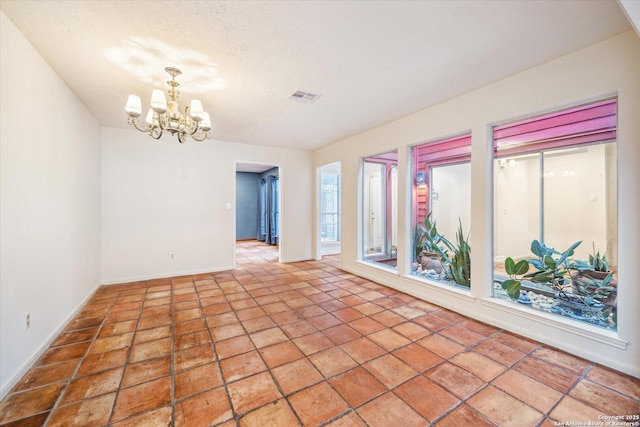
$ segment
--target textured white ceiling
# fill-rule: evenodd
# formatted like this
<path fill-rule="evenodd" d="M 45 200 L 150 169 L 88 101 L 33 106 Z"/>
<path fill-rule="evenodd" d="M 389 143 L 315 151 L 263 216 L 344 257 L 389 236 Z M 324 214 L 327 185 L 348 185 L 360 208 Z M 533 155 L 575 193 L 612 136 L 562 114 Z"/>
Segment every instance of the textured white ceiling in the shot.
<path fill-rule="evenodd" d="M 196 94 L 213 119 L 213 139 L 311 150 L 406 115 L 630 29 L 630 25 L 616 1 L 574 1 L 282 1 L 47 1 L 1 0 L 0 6 L 104 126 L 127 128 L 124 106 L 129 93 L 137 93 L 147 105 L 153 87 L 165 88 L 165 66 L 181 68 L 182 106 Z M 297 89 L 323 95 L 313 104 L 297 103 L 287 99 Z"/>

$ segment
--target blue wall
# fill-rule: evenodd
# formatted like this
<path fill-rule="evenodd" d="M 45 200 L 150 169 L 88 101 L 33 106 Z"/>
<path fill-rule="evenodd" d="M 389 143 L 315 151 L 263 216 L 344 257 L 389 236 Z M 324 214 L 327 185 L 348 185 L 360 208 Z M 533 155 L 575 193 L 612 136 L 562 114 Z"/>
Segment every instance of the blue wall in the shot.
<path fill-rule="evenodd" d="M 259 180 L 260 174 L 243 172 L 236 172 L 236 240 L 249 239 L 255 239 L 257 234 L 258 199 L 259 191 Z"/>

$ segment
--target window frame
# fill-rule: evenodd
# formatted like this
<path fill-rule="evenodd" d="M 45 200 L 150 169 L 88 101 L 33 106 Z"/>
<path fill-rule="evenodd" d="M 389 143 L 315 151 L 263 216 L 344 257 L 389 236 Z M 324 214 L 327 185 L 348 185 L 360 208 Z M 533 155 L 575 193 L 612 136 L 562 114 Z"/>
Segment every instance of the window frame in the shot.
<path fill-rule="evenodd" d="M 435 168 L 459 165 L 471 165 L 472 135 L 471 129 L 466 131 L 424 142 L 411 146 L 411 196 L 410 200 L 412 216 L 410 222 L 411 226 L 409 242 L 411 248 L 410 252 L 412 255 L 408 258 L 411 264 L 408 270 L 413 277 L 466 293 L 470 293 L 470 286 L 439 278 L 424 276 L 418 273 L 416 265 L 416 236 L 417 228 L 433 210 L 433 173 Z M 418 174 L 425 174 L 424 182 L 419 183 Z M 455 235 L 446 236 L 450 242 L 455 242 Z M 471 199 L 470 194 L 467 202 L 471 208 Z M 464 234 L 466 239 L 468 234 Z"/>
<path fill-rule="evenodd" d="M 359 206 L 360 208 L 359 222 L 360 236 L 358 246 L 359 260 L 366 263 L 394 270 L 397 270 L 397 266 L 387 264 L 380 261 L 389 261 L 397 259 L 397 248 L 394 249 L 392 242 L 393 216 L 392 214 L 393 208 L 390 204 L 393 199 L 392 194 L 394 190 L 392 187 L 391 171 L 398 168 L 398 149 L 391 150 L 367 156 L 361 157 L 360 162 Z M 367 254 L 365 250 L 365 244 L 367 237 L 367 221 L 365 217 L 366 208 L 365 203 L 365 163 L 376 164 L 384 166 L 384 176 L 382 182 L 381 203 L 382 207 L 381 212 L 383 220 L 383 241 L 380 253 Z M 397 196 L 397 178 L 395 191 Z M 377 260 L 373 258 L 382 258 Z"/>
<path fill-rule="evenodd" d="M 496 203 L 497 197 L 495 168 L 499 161 L 507 158 L 531 155 L 538 157 L 539 167 L 538 181 L 540 189 L 538 209 L 539 223 L 537 234 L 540 242 L 544 242 L 545 231 L 545 158 L 562 150 L 613 144 L 615 148 L 616 175 L 612 178 L 615 182 L 616 202 L 615 208 L 616 224 L 614 253 L 618 253 L 619 235 L 617 218 L 619 213 L 617 160 L 618 156 L 617 124 L 618 120 L 618 101 L 617 94 L 534 115 L 502 122 L 489 126 L 489 135 L 493 145 L 491 162 L 492 188 L 492 219 L 496 220 Z M 492 239 L 491 276 L 493 285 L 507 276 L 497 274 L 495 257 L 497 230 L 494 222 L 491 235 Z M 560 319 L 567 319 L 580 325 L 590 324 L 583 319 L 557 314 L 553 314 Z M 519 130 L 523 130 L 522 134 L 529 134 L 524 139 L 510 143 L 505 142 Z M 496 296 L 496 289 L 494 285 L 490 295 L 491 299 L 504 300 L 504 297 Z M 617 331 L 617 325 L 602 329 Z M 511 304 L 517 301 L 506 298 Z M 537 134 L 541 139 L 534 139 Z M 614 272 L 617 278 L 617 267 Z M 542 124 L 541 128 L 535 127 Z M 533 282 L 523 281 L 529 284 Z"/>

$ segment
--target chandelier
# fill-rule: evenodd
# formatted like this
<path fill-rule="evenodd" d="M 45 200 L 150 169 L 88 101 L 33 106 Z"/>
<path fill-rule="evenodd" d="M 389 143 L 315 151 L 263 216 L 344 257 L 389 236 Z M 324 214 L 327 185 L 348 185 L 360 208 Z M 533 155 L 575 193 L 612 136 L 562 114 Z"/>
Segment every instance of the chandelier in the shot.
<path fill-rule="evenodd" d="M 150 105 L 145 121 L 139 119 L 142 112 L 140 96 L 130 94 L 125 109 L 128 116 L 128 123 L 140 131 L 149 133 L 152 138 L 159 139 L 165 131 L 177 136 L 180 143 L 184 143 L 190 135 L 195 141 L 202 141 L 210 137 L 209 131 L 211 127 L 209 114 L 204 112 L 201 102 L 195 99 L 191 101 L 190 106 L 185 106 L 183 115 L 179 110 L 177 100 L 180 93 L 176 88 L 181 84 L 174 79 L 182 73 L 179 69 L 172 67 L 166 67 L 165 71 L 172 77 L 167 83 L 169 85 L 168 94 L 170 99 L 167 103 L 163 90 L 153 89 Z"/>

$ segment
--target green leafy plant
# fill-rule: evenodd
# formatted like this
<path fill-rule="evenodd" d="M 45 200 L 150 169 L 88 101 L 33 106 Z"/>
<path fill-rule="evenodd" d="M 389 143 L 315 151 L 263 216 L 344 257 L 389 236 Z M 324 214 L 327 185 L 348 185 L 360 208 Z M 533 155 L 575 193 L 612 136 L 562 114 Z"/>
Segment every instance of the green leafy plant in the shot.
<path fill-rule="evenodd" d="M 571 245 L 568 249 L 561 253 L 552 248 L 547 247 L 544 243 L 534 239 L 531 244 L 531 252 L 537 257 L 530 259 L 522 260 L 516 263 L 510 256 L 505 261 L 505 270 L 510 278 L 504 281 L 501 286 L 511 298 L 516 299 L 520 296 L 521 281 L 525 280 L 545 284 L 562 296 L 566 297 L 565 286 L 569 284 L 569 277 L 572 270 L 577 271 L 592 270 L 593 268 L 590 264 L 583 261 L 570 259 L 576 248 L 583 242 L 579 241 Z M 534 268 L 534 272 L 528 273 L 530 265 Z"/>
<path fill-rule="evenodd" d="M 529 271 L 529 263 L 525 260 L 521 260 L 516 263 L 511 257 L 507 257 L 505 261 L 505 270 L 510 278 L 502 282 L 501 286 L 506 291 L 510 298 L 514 299 L 518 299 L 520 296 L 521 281 L 518 276 L 522 277 Z"/>
<path fill-rule="evenodd" d="M 461 221 L 459 219 L 459 227 L 456 235 L 457 245 L 452 248 L 454 253 L 449 266 L 449 270 L 452 277 L 455 282 L 466 287 L 470 287 L 471 262 L 470 259 L 470 246 L 468 243 L 468 237 L 465 239 L 462 229 Z"/>
<path fill-rule="evenodd" d="M 593 244 L 593 253 L 589 255 L 589 264 L 593 265 L 593 270 L 603 272 L 609 272 L 610 265 L 606 259 L 605 255 L 600 255 L 600 253 L 595 251 L 595 244 Z"/>

